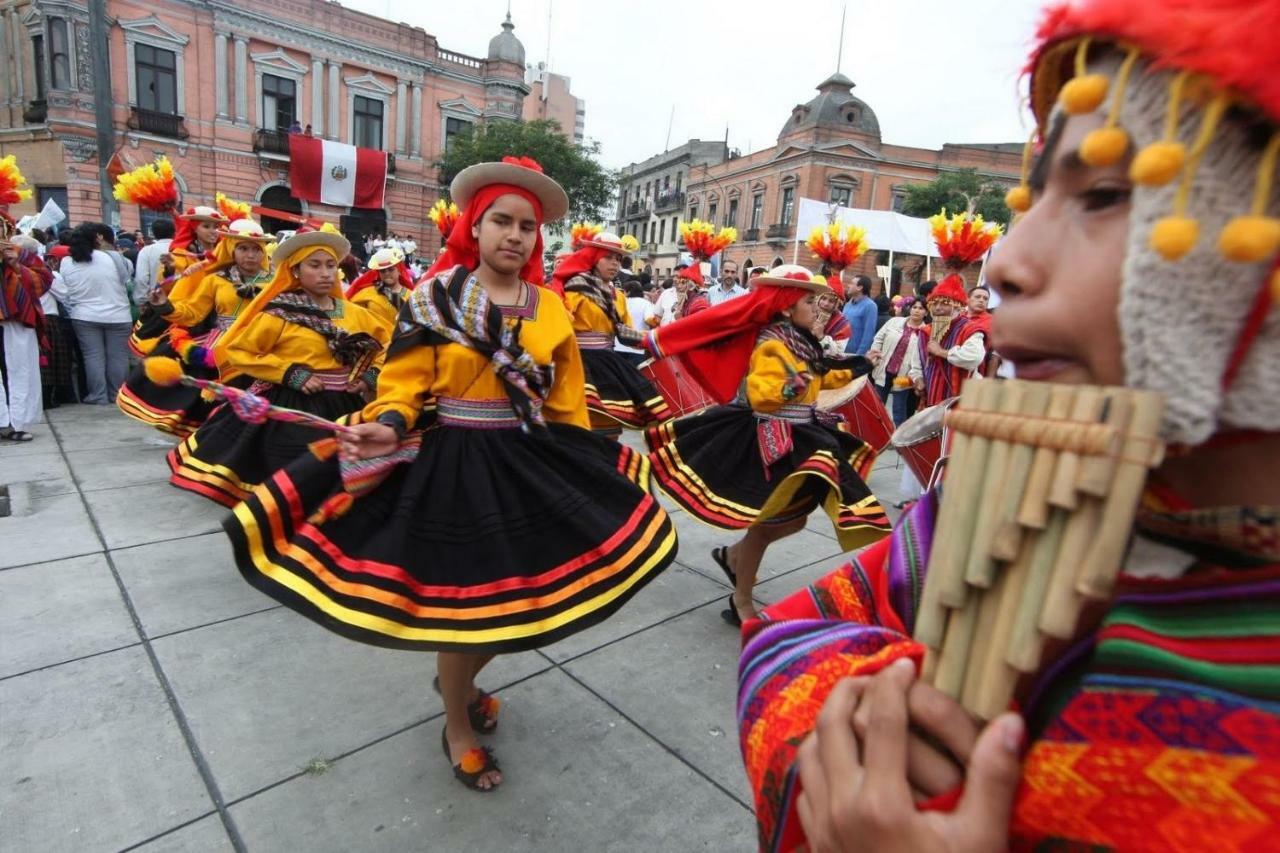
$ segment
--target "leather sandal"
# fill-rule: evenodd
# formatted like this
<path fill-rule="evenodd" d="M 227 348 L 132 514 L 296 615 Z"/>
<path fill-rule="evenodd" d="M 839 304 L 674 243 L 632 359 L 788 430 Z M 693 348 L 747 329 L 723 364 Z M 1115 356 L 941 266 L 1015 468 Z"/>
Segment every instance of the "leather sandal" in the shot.
<path fill-rule="evenodd" d="M 488 735 L 495 732 L 498 724 L 498 715 L 501 704 L 501 700 L 477 687 L 478 693 L 477 698 L 468 704 L 467 711 L 469 722 L 472 728 L 477 734 Z M 442 695 L 438 675 L 433 680 L 432 685 L 436 692 Z"/>
<path fill-rule="evenodd" d="M 729 563 L 728 552 L 728 548 L 724 546 L 719 546 L 711 550 L 711 556 L 713 560 L 723 572 L 727 578 L 731 586 L 736 587 L 736 574 L 732 569 Z"/>
<path fill-rule="evenodd" d="M 501 783 L 492 784 L 489 788 L 479 787 L 479 780 L 487 773 L 501 770 L 496 758 L 488 747 L 475 747 L 468 750 L 457 764 L 453 764 L 448 744 L 446 727 L 442 732 L 442 747 L 446 758 L 451 764 L 455 778 L 467 788 L 487 794 L 497 789 Z"/>

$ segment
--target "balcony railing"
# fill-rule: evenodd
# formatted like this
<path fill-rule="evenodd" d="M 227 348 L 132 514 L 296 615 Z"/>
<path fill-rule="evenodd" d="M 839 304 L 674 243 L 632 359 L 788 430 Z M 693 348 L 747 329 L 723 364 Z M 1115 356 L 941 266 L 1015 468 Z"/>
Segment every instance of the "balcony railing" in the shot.
<path fill-rule="evenodd" d="M 156 135 L 182 139 L 187 139 L 189 135 L 182 116 L 135 107 L 131 107 L 131 113 L 126 125 L 131 129 Z"/>
<path fill-rule="evenodd" d="M 627 215 L 632 216 L 649 213 L 649 203 L 645 200 L 636 200 L 631 202 L 627 206 Z"/>
<path fill-rule="evenodd" d="M 255 152 L 262 152 L 286 155 L 290 153 L 289 135 L 287 131 L 258 128 L 255 134 L 253 147 Z"/>
<path fill-rule="evenodd" d="M 684 204 L 685 194 L 683 191 L 667 191 L 658 195 L 654 208 L 656 212 L 661 212 L 675 208 L 680 207 Z"/>
<path fill-rule="evenodd" d="M 388 174 L 396 174 L 396 154 L 389 152 L 387 154 L 387 170 Z"/>
<path fill-rule="evenodd" d="M 766 234 L 766 238 L 782 238 L 787 236 L 790 230 L 791 225 L 784 223 L 776 223 L 768 227 Z"/>
<path fill-rule="evenodd" d="M 760 234 L 760 228 L 749 228 L 744 231 L 743 238 L 744 242 L 754 242 L 759 240 Z"/>
<path fill-rule="evenodd" d="M 31 101 L 23 113 L 24 122 L 28 124 L 42 124 L 46 122 L 47 118 L 47 102 L 43 99 Z"/>

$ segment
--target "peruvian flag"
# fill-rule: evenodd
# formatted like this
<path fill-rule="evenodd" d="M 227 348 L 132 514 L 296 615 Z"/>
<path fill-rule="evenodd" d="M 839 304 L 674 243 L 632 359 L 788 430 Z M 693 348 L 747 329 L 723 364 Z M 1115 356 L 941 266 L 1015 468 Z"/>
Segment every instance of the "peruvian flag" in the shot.
<path fill-rule="evenodd" d="M 295 133 L 290 135 L 290 180 L 293 196 L 300 199 L 343 207 L 383 208 L 387 173 L 387 156 L 385 151 L 365 148 Z"/>

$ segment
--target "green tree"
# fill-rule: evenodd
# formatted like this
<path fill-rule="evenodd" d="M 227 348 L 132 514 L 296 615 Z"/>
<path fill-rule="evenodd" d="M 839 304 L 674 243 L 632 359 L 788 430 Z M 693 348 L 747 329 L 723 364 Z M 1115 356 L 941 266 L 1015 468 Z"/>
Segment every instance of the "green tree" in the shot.
<path fill-rule="evenodd" d="M 595 158 L 599 153 L 599 143 L 575 144 L 561 133 L 558 122 L 544 120 L 526 122 L 492 121 L 479 124 L 453 138 L 450 148 L 437 164 L 442 182 L 446 185 L 463 169 L 475 163 L 500 160 L 503 156 L 526 156 L 540 163 L 545 173 L 563 185 L 570 202 L 569 216 L 571 220 L 598 220 L 610 205 L 616 182 L 615 174 L 600 165 Z"/>
<path fill-rule="evenodd" d="M 1012 216 L 1004 201 L 1005 189 L 995 182 L 989 181 L 978 175 L 975 169 L 968 168 L 953 172 L 945 172 L 931 183 L 911 185 L 906 188 L 907 195 L 901 210 L 905 215 L 917 217 L 930 217 L 945 208 L 951 213 L 970 211 L 982 215 L 985 220 L 997 222 L 1007 226 Z"/>

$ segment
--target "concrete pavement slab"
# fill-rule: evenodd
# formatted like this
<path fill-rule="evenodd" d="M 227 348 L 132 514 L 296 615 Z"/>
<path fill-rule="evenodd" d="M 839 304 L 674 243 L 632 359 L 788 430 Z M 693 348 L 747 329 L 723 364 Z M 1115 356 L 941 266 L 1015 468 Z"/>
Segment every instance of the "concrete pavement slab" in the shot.
<path fill-rule="evenodd" d="M 749 812 L 561 672 L 551 670 L 504 692 L 504 719 L 500 731 L 488 740 L 502 763 L 506 782 L 490 795 L 467 791 L 454 780 L 440 748 L 441 721 L 433 720 L 334 763 L 323 773 L 304 775 L 231 807 L 231 814 L 251 850 L 363 851 L 446 850 L 560 851 L 635 851 L 750 850 L 754 844 L 754 822 Z"/>
<path fill-rule="evenodd" d="M 0 726 L 0 755 L 4 755 L 4 778 L 0 785 L 0 812 L 3 816 L 5 850 L 76 851 L 122 849 L 214 810 L 213 806 L 144 650 L 135 647 L 30 673 L 0 682 L 0 701 L 5 725 Z"/>
<path fill-rule="evenodd" d="M 91 555 L 0 571 L 0 662 L 0 678 L 136 643 L 140 640 L 103 555 Z"/>
<path fill-rule="evenodd" d="M 135 445 L 112 448 L 108 450 L 75 450 L 73 445 L 66 453 L 67 462 L 74 473 L 81 489 L 88 492 L 146 483 L 167 482 L 170 472 L 165 459 L 169 447 L 140 443 Z"/>
<path fill-rule="evenodd" d="M 727 585 L 716 582 L 695 571 L 674 563 L 652 581 L 617 613 L 605 622 L 570 637 L 544 649 L 543 652 L 554 660 L 561 661 L 584 653 L 620 638 L 657 624 L 692 608 L 716 600 L 723 600 L 729 592 Z"/>
<path fill-rule="evenodd" d="M 837 540 L 803 529 L 795 534 L 770 545 L 761 565 L 758 577 L 762 581 L 785 571 L 839 554 L 841 550 Z M 690 518 L 688 523 L 678 523 L 679 551 L 676 559 L 682 564 L 697 570 L 707 577 L 718 580 L 724 578 L 723 572 L 712 560 L 710 552 L 714 547 L 732 544 L 741 538 L 742 532 L 716 529 Z"/>
<path fill-rule="evenodd" d="M 442 702 L 431 686 L 436 666 L 433 654 L 383 649 L 345 639 L 286 609 L 277 609 L 158 639 L 153 645 L 225 798 L 230 802 L 293 775 L 313 761 L 329 759 L 396 732 L 443 710 Z M 533 652 L 499 658 L 479 679 L 491 691 L 549 667 L 545 658 Z"/>
<path fill-rule="evenodd" d="M 11 485 L 21 483 L 40 483 L 39 494 L 46 496 L 75 492 L 75 486 L 71 479 L 71 472 L 64 458 L 57 448 L 46 443 L 36 451 L 7 453 L 0 457 L 0 485 Z"/>
<path fill-rule="evenodd" d="M 223 533 L 208 534 L 126 548 L 111 553 L 114 561 L 148 637 L 155 637 L 279 606 L 275 601 L 246 583 L 234 565 L 229 541 Z"/>
<path fill-rule="evenodd" d="M 52 427 L 66 450 L 105 450 L 142 445 L 160 447 L 173 446 L 174 440 L 146 425 L 128 418 L 113 407 L 103 407 L 100 414 L 92 413 L 70 418 L 54 420 Z"/>
<path fill-rule="evenodd" d="M 567 663 L 564 667 L 646 731 L 746 803 L 751 802 L 738 745 L 735 711 L 739 634 L 719 617 L 723 603 L 718 601 Z"/>
<path fill-rule="evenodd" d="M 131 849 L 140 853 L 222 853 L 235 850 L 217 813 L 213 814 Z"/>
<path fill-rule="evenodd" d="M 101 552 L 102 547 L 79 494 L 71 493 L 40 497 L 26 483 L 19 483 L 10 487 L 11 515 L 0 519 L 0 569 Z"/>
<path fill-rule="evenodd" d="M 85 493 L 85 498 L 109 548 L 114 549 L 153 542 L 182 538 L 221 530 L 221 522 L 228 509 L 205 498 L 172 486 L 165 481 Z"/>

